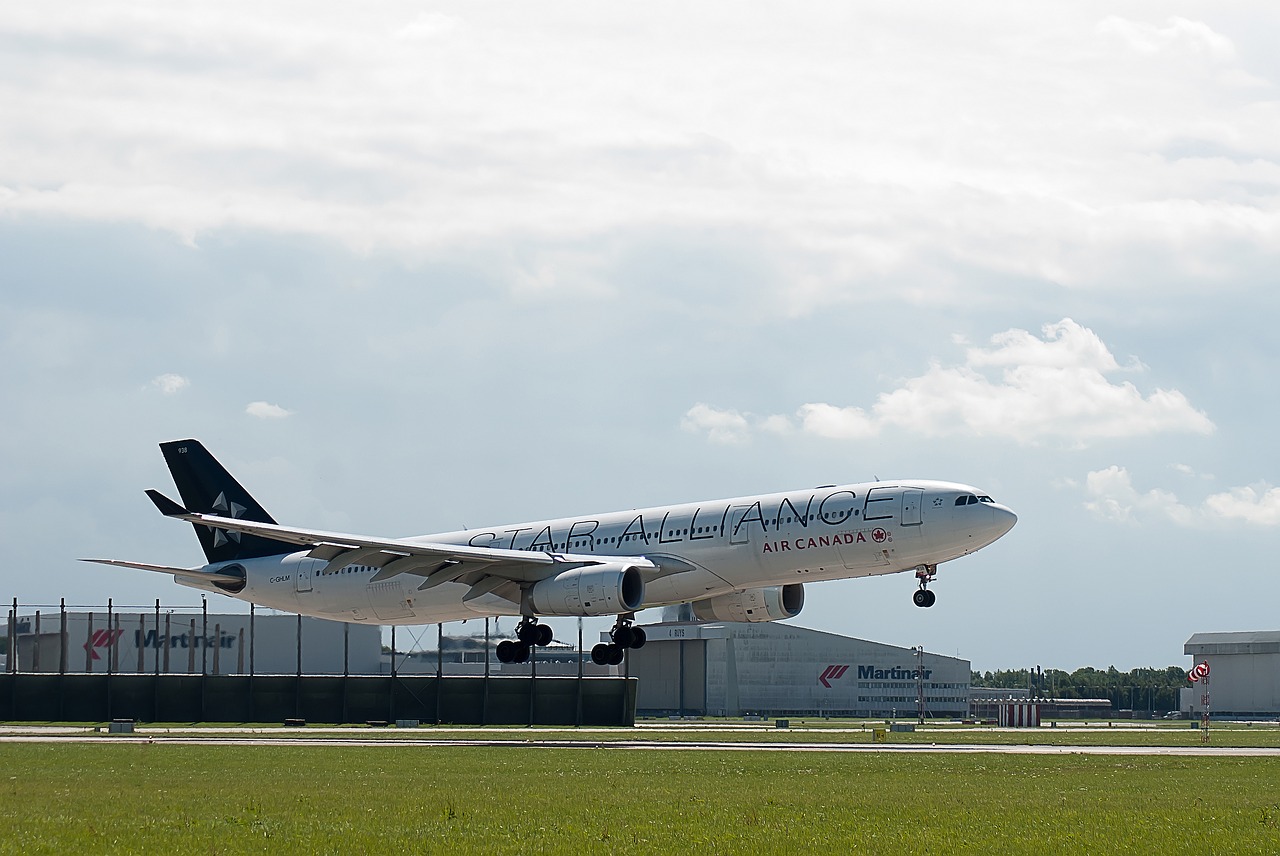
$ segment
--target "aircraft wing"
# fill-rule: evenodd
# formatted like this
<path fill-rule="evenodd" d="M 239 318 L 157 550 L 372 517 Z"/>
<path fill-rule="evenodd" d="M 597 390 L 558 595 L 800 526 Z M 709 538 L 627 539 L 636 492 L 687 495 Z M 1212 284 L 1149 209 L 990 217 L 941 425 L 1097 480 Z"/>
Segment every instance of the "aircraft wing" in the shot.
<path fill-rule="evenodd" d="M 189 511 L 155 490 L 146 492 L 164 515 L 221 530 L 250 534 L 307 548 L 310 557 L 329 561 L 332 568 L 356 564 L 379 568 L 372 581 L 379 581 L 405 572 L 426 578 L 419 588 L 428 588 L 443 582 L 463 581 L 478 585 L 484 576 L 493 579 L 489 585 L 507 581 L 537 581 L 566 569 L 605 562 L 600 556 L 518 550 L 439 543 L 410 539 L 396 539 L 305 529 Z M 655 569 L 654 565 L 638 557 L 633 563 Z"/>
<path fill-rule="evenodd" d="M 93 558 L 87 558 L 80 561 L 105 565 L 153 571 L 201 581 L 232 583 L 243 582 L 242 577 L 200 570 L 199 568 L 184 568 L 120 560 Z"/>

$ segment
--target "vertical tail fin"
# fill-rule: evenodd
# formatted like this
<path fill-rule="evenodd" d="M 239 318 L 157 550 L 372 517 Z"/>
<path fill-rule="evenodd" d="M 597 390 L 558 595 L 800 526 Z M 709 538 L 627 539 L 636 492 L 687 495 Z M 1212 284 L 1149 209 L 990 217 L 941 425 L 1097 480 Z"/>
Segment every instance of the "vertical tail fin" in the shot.
<path fill-rule="evenodd" d="M 276 522 L 265 510 L 207 450 L 198 440 L 188 439 L 159 444 L 186 509 L 193 511 L 265 523 Z M 291 553 L 298 549 L 295 545 L 246 534 L 218 529 L 200 524 L 193 525 L 209 564 Z"/>

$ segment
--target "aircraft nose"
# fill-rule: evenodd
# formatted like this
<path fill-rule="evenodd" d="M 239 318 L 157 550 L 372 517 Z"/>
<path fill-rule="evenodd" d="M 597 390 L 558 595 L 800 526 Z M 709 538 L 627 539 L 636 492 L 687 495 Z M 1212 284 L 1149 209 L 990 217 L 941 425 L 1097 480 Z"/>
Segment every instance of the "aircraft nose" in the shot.
<path fill-rule="evenodd" d="M 1018 518 L 1017 514 L 1007 507 L 1000 505 L 995 505 L 991 508 L 994 518 L 995 538 L 1001 537 L 1012 529 L 1017 522 Z"/>

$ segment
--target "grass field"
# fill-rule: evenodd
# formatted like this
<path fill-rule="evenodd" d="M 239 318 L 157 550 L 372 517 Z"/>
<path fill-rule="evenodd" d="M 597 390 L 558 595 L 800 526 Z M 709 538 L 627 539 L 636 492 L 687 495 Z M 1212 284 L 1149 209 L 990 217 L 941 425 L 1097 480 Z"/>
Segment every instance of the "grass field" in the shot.
<path fill-rule="evenodd" d="M 1246 854 L 1280 852 L 1280 759 L 1062 756 L 828 754 L 813 752 L 645 752 L 598 749 L 234 746 L 168 746 L 140 741 L 132 744 L 0 744 L 0 852 L 13 853 L 562 853 L 1037 853 L 1049 852 Z"/>

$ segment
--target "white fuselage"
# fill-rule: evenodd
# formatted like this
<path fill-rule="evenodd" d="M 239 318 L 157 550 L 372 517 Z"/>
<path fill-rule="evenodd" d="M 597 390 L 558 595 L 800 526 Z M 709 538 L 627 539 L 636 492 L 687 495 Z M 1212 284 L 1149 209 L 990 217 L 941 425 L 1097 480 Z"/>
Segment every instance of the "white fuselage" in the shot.
<path fill-rule="evenodd" d="M 967 485 L 933 481 L 903 481 L 846 485 L 449 532 L 406 540 L 510 550 L 609 557 L 644 557 L 659 568 L 645 577 L 643 608 L 703 600 L 755 588 L 893 573 L 940 564 L 991 544 L 1014 526 L 1016 514 Z M 246 569 L 246 585 L 234 597 L 269 607 L 328 619 L 386 624 L 423 624 L 521 612 L 517 603 L 491 595 L 462 600 L 471 587 L 460 583 L 446 583 L 419 590 L 422 578 L 407 574 L 374 581 L 377 568 L 315 559 L 302 552 L 237 562 Z M 179 581 L 206 590 L 218 590 L 201 582 Z"/>

